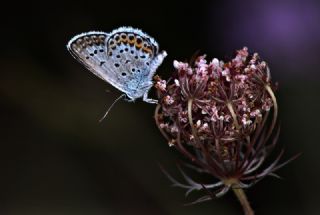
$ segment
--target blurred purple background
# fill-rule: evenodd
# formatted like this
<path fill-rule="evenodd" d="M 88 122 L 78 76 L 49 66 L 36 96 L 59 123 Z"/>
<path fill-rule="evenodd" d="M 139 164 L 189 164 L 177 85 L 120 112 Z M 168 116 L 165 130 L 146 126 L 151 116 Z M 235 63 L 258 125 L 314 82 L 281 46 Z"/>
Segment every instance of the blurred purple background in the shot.
<path fill-rule="evenodd" d="M 283 1 L 206 1 L 182 2 L 126 1 L 64 2 L 49 1 L 41 4 L 29 2 L 22 4 L 14 2 L 3 8 L 1 15 L 1 36 L 0 63 L 1 67 L 0 98 L 0 215 L 90 214 L 95 215 L 117 214 L 121 215 L 146 214 L 241 214 L 240 205 L 231 193 L 221 199 L 189 207 L 181 206 L 197 197 L 196 193 L 185 199 L 183 190 L 171 187 L 169 182 L 159 169 L 158 162 L 179 178 L 175 163 L 182 158 L 166 142 L 157 129 L 153 120 L 154 106 L 138 101 L 134 103 L 120 102 L 112 110 L 105 122 L 97 123 L 105 110 L 120 93 L 90 73 L 70 56 L 65 46 L 69 39 L 76 34 L 92 30 L 110 31 L 118 26 L 127 25 L 140 28 L 154 37 L 169 55 L 157 73 L 163 77 L 168 77 L 173 70 L 172 60 L 188 60 L 198 50 L 207 54 L 208 58 L 230 59 L 236 49 L 246 46 L 252 51 L 257 51 L 270 66 L 273 80 L 280 82 L 277 94 L 280 107 L 281 134 L 278 147 L 285 146 L 287 158 L 301 151 L 302 156 L 278 172 L 285 180 L 266 178 L 248 191 L 248 196 L 257 214 L 320 214 L 319 193 L 320 182 L 319 139 L 320 82 L 320 51 L 320 1 Z"/>
<path fill-rule="evenodd" d="M 262 53 L 271 63 L 285 65 L 279 74 L 279 78 L 284 79 L 294 77 L 307 77 L 311 79 L 318 73 L 314 67 L 319 64 L 319 59 L 320 33 L 319 22 L 320 18 L 319 9 L 319 3 L 316 1 L 291 1 L 252 1 L 230 2 L 226 3 L 224 7 L 224 17 L 221 21 L 220 27 L 221 33 L 225 39 L 224 45 L 229 51 L 245 44 L 250 48 Z M 221 8 L 213 10 L 218 14 Z M 211 25 L 214 25 L 215 16 Z M 216 46 L 213 42 L 212 47 Z"/>

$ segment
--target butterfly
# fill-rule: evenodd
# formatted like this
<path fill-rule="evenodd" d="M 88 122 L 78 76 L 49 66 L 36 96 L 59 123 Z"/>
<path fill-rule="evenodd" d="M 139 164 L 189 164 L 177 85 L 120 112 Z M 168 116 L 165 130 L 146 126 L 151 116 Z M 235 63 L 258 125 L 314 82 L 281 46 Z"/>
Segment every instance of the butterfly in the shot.
<path fill-rule="evenodd" d="M 157 69 L 162 63 L 167 54 L 165 51 L 159 52 L 159 45 L 153 38 L 140 30 L 130 27 L 121 27 L 109 33 L 93 31 L 77 35 L 70 40 L 67 45 L 67 48 L 73 57 L 86 67 L 91 72 L 124 93 L 129 98 L 130 102 L 142 97 L 143 101 L 150 103 L 157 103 L 157 100 L 155 100 L 148 98 L 148 93 L 153 84 L 152 79 Z"/>

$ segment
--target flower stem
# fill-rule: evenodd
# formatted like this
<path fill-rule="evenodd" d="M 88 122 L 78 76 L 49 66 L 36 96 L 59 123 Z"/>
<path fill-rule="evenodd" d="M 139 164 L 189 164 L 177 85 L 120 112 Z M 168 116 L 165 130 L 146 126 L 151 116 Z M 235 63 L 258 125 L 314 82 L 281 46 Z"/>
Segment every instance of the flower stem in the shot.
<path fill-rule="evenodd" d="M 162 105 L 158 104 L 155 110 L 155 112 L 154 116 L 156 124 L 161 133 L 165 138 L 168 142 L 169 144 L 171 141 L 171 140 L 162 128 L 161 128 L 159 120 L 159 111 L 161 107 L 161 106 Z"/>
<path fill-rule="evenodd" d="M 232 188 L 234 192 L 241 204 L 243 208 L 245 215 L 254 215 L 254 211 L 253 211 L 247 198 L 245 193 L 242 188 L 236 187 L 234 188 Z"/>
<path fill-rule="evenodd" d="M 229 109 L 231 115 L 233 119 L 236 129 L 240 130 L 240 126 L 238 122 L 237 117 L 232 104 L 231 102 L 227 102 L 226 104 L 228 109 Z"/>
<path fill-rule="evenodd" d="M 270 128 L 269 128 L 266 138 L 267 141 L 271 135 L 272 132 L 275 126 L 277 120 L 278 112 L 278 106 L 276 98 L 273 91 L 270 86 L 271 85 L 265 85 L 265 88 L 270 96 L 272 100 L 273 104 L 273 116 Z"/>
<path fill-rule="evenodd" d="M 196 141 L 197 140 L 198 140 L 197 132 L 194 126 L 192 116 L 192 109 L 193 99 L 189 99 L 188 102 L 187 111 L 188 109 L 188 118 L 192 133 Z"/>

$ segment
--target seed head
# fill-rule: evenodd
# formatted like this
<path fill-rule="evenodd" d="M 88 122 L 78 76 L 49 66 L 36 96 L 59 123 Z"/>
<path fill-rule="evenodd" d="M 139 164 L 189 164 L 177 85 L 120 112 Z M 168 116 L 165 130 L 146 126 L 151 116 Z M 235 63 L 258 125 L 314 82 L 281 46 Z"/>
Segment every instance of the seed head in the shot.
<path fill-rule="evenodd" d="M 231 61 L 223 62 L 215 58 L 208 62 L 205 55 L 199 57 L 192 63 L 173 61 L 175 72 L 168 81 L 162 80 L 159 76 L 155 77 L 159 103 L 156 109 L 155 118 L 157 125 L 169 144 L 173 146 L 189 159 L 195 165 L 194 169 L 211 174 L 219 181 L 214 184 L 204 185 L 193 181 L 189 178 L 186 178 L 188 185 L 178 183 L 169 176 L 177 186 L 188 188 L 190 190 L 216 190 L 195 202 L 203 201 L 220 196 L 228 191 L 230 187 L 238 186 L 245 189 L 268 175 L 288 162 L 278 165 L 279 158 L 283 155 L 283 150 L 270 165 L 262 169 L 265 159 L 276 144 L 280 129 L 275 130 L 278 110 L 276 99 L 274 94 L 275 86 L 271 83 L 270 71 L 266 62 L 261 60 L 257 53 L 249 54 L 248 49 L 245 47 L 237 51 L 235 56 Z M 268 120 L 269 112 L 272 112 L 272 118 Z"/>

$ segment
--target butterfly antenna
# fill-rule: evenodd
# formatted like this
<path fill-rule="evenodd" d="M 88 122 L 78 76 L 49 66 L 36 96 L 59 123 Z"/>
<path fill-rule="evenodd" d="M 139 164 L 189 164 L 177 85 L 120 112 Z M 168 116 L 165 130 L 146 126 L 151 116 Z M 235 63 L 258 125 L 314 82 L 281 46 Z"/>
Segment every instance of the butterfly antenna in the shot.
<path fill-rule="evenodd" d="M 108 114 L 109 112 L 116 103 L 121 99 L 127 95 L 125 94 L 120 95 L 111 105 L 110 105 L 108 109 L 104 115 L 99 121 L 101 123 L 105 118 Z"/>

